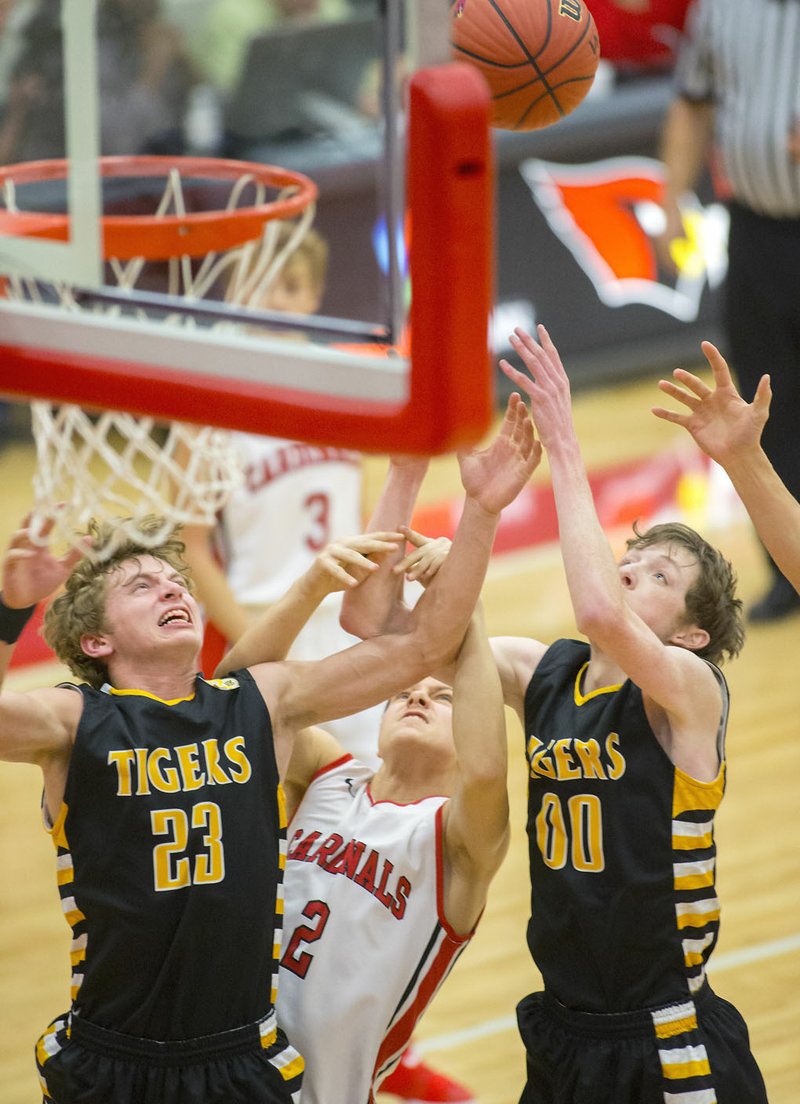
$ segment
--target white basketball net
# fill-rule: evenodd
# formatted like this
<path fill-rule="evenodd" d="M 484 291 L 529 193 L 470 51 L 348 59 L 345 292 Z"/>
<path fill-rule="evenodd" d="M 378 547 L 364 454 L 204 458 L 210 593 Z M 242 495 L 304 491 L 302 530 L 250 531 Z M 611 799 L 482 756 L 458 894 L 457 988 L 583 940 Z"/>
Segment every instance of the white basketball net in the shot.
<path fill-rule="evenodd" d="M 54 535 L 72 544 L 92 519 L 113 521 L 116 540 L 88 553 L 101 560 L 111 555 L 119 542 L 128 537 L 150 548 L 164 542 L 177 525 L 196 523 L 213 525 L 217 514 L 241 479 L 241 461 L 225 431 L 176 423 L 164 428 L 160 444 L 155 420 L 119 412 L 103 412 L 94 420 L 78 406 L 36 402 L 32 404 L 32 418 L 37 457 L 34 485 L 35 509 L 31 527 L 35 538 L 49 544 Z M 163 517 L 163 525 L 145 534 L 137 523 L 149 513 Z M 53 523 L 48 537 L 40 536 L 45 523 Z"/>
<path fill-rule="evenodd" d="M 33 431 L 37 454 L 31 530 L 44 543 L 76 544 L 90 519 L 113 524 L 120 540 L 127 537 L 149 548 L 159 544 L 181 524 L 213 524 L 219 510 L 242 479 L 241 460 L 226 431 L 177 423 L 165 425 L 152 418 L 108 411 L 93 417 L 77 406 L 31 402 Z M 257 303 L 309 228 L 315 212 L 312 204 L 301 214 L 281 248 L 277 248 L 280 220 L 266 220 L 261 238 L 223 252 L 207 254 L 199 263 L 184 255 L 168 259 L 167 293 L 200 300 L 223 280 L 228 302 L 244 305 Z M 186 214 L 180 171 L 170 170 L 155 214 Z M 124 262 L 111 259 L 108 264 L 120 288 L 135 288 L 150 264 L 143 257 Z M 253 186 L 256 205 L 268 198 L 265 185 L 246 173 L 233 183 L 224 210 L 235 210 L 245 187 Z M 9 276 L 6 293 L 13 298 L 43 301 L 40 283 Z M 54 291 L 64 309 L 80 310 L 68 284 L 47 285 L 50 297 Z M 153 531 L 142 531 L 138 522 L 153 513 L 164 518 L 163 526 Z M 17 210 L 13 182 L 6 183 L 2 197 L 8 210 Z M 196 327 L 194 318 L 173 314 L 164 322 Z M 114 553 L 114 541 L 88 554 L 100 560 Z M 121 313 L 121 306 L 102 307 L 105 314 Z"/>

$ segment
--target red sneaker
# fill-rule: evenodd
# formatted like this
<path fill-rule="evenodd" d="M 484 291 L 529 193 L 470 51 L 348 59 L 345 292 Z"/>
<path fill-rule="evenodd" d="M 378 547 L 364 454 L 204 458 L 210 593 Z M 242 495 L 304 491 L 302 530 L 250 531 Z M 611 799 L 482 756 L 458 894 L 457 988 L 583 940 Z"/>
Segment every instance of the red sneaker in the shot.
<path fill-rule="evenodd" d="M 397 1067 L 382 1083 L 379 1090 L 381 1094 L 393 1095 L 412 1104 L 476 1104 L 472 1093 L 462 1085 L 445 1075 L 434 1070 L 425 1064 L 410 1046 L 404 1053 Z"/>

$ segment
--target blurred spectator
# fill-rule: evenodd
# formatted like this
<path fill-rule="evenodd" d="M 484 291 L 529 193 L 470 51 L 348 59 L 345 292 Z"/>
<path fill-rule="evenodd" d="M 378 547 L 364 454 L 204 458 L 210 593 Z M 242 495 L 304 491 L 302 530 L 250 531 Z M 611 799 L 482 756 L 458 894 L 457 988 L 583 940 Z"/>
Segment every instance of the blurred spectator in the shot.
<path fill-rule="evenodd" d="M 189 92 L 196 79 L 177 30 L 162 17 L 158 0 L 100 0 L 98 15 L 98 61 L 100 90 L 101 150 L 102 154 L 181 153 L 183 120 Z M 7 108 L 0 126 L 0 164 L 65 155 L 64 63 L 60 0 L 39 0 L 20 32 L 20 47 L 10 76 Z"/>
<path fill-rule="evenodd" d="M 675 60 L 687 11 L 691 0 L 587 0 L 598 30 L 602 57 L 613 65 L 619 76 L 639 74 L 646 71 L 671 68 Z"/>
<path fill-rule="evenodd" d="M 11 73 L 21 48 L 21 31 L 36 5 L 36 0 L 0 0 L 0 112 L 4 109 L 8 96 Z"/>
<path fill-rule="evenodd" d="M 352 13 L 347 0 L 216 0 L 207 20 L 189 44 L 197 66 L 202 70 L 204 79 L 208 80 L 224 95 L 229 94 L 236 85 L 251 37 L 287 23 L 298 24 L 337 20 Z"/>

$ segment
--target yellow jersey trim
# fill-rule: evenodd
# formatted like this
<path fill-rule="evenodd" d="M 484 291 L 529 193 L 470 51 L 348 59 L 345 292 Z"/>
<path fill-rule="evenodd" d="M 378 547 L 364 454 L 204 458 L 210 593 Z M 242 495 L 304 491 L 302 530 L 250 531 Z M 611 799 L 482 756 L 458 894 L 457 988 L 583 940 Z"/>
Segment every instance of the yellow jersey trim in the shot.
<path fill-rule="evenodd" d="M 605 687 L 601 687 L 584 694 L 581 689 L 581 681 L 589 665 L 589 661 L 586 661 L 579 670 L 576 676 L 574 694 L 575 705 L 580 705 L 602 694 L 612 693 L 620 690 L 623 684 L 616 684 Z"/>

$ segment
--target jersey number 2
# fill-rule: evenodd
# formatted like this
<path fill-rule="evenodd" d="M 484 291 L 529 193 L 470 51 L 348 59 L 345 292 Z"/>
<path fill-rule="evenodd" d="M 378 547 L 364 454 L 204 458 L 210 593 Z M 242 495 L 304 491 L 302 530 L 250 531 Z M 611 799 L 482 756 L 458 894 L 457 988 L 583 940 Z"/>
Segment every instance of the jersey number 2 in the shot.
<path fill-rule="evenodd" d="M 322 901 L 308 901 L 301 914 L 313 923 L 306 925 L 298 925 L 293 932 L 289 940 L 285 951 L 281 959 L 281 965 L 290 970 L 302 979 L 306 976 L 308 970 L 313 960 L 313 955 L 306 950 L 299 950 L 301 944 L 309 944 L 318 941 L 321 937 L 330 915 L 330 907 Z"/>

